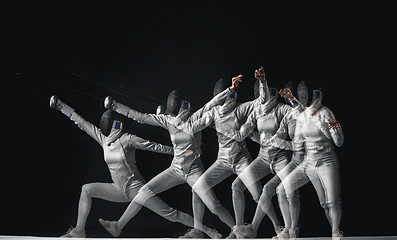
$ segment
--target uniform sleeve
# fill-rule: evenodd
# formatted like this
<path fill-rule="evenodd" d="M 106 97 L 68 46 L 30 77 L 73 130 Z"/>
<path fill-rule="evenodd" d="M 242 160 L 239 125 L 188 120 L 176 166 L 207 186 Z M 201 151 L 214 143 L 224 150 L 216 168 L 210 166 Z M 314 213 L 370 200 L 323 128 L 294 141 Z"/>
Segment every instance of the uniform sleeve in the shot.
<path fill-rule="evenodd" d="M 292 107 L 290 107 L 290 106 L 286 104 L 282 104 L 282 106 L 278 109 L 277 114 L 278 119 L 282 119 L 278 121 L 280 121 L 281 122 L 284 117 L 285 116 L 289 115 L 290 111 L 291 113 Z"/>
<path fill-rule="evenodd" d="M 104 141 L 105 137 L 102 133 L 99 128 L 98 128 L 94 125 L 84 119 L 79 115 L 75 112 L 73 112 L 70 118 L 71 120 L 75 122 L 76 126 L 77 124 L 81 130 L 85 131 L 88 135 L 94 139 L 100 144 L 101 144 L 101 146 Z"/>
<path fill-rule="evenodd" d="M 137 149 L 150 151 L 158 153 L 162 153 L 170 155 L 173 155 L 174 152 L 173 147 L 168 146 L 164 145 L 144 139 L 134 135 L 129 135 L 129 146 L 133 147 Z"/>
<path fill-rule="evenodd" d="M 193 134 L 202 130 L 209 126 L 213 123 L 214 119 L 214 108 L 210 109 L 212 110 L 206 112 L 199 118 L 193 121 L 187 121 L 184 123 L 178 126 L 175 126 L 179 129 L 189 134 Z"/>
<path fill-rule="evenodd" d="M 148 114 L 139 112 L 133 109 L 130 109 L 128 112 L 127 117 L 132 119 L 138 122 L 139 123 L 146 124 L 150 125 L 164 127 L 162 128 L 168 129 L 168 125 L 167 116 L 163 114 L 158 115 L 156 114 Z"/>
<path fill-rule="evenodd" d="M 215 106 L 223 104 L 226 98 L 231 92 L 229 89 L 230 88 L 228 88 L 223 91 L 215 96 L 207 103 L 201 108 L 195 112 L 189 117 L 188 121 L 193 122 L 202 117 L 204 113 L 210 110 Z"/>
<path fill-rule="evenodd" d="M 335 121 L 336 119 L 332 111 L 329 109 L 325 107 L 324 107 L 321 112 L 322 118 L 324 122 L 323 124 L 326 131 L 328 131 L 335 145 L 339 147 L 343 145 L 344 140 L 344 136 L 341 125 L 339 128 L 340 129 L 329 129 L 327 126 L 328 122 Z"/>
<path fill-rule="evenodd" d="M 268 101 L 270 98 L 270 91 L 268 86 L 267 81 L 263 83 L 261 81 L 259 85 L 260 86 L 259 91 L 260 97 L 259 95 L 260 103 L 264 103 Z"/>
<path fill-rule="evenodd" d="M 227 129 L 221 124 L 215 129 L 222 134 L 236 141 L 240 142 L 250 135 L 251 132 L 255 129 L 257 125 L 256 124 L 257 121 L 256 116 L 256 112 L 258 111 L 253 111 L 249 116 L 246 122 L 241 126 L 239 130 L 231 129 Z"/>

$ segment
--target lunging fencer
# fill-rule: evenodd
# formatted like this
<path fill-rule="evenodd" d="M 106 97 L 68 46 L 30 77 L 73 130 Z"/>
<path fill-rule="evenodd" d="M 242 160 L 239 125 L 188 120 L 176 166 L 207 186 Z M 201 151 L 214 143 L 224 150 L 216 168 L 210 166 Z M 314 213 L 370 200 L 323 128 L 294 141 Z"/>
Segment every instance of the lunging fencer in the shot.
<path fill-rule="evenodd" d="M 167 100 L 167 108 L 165 114 L 148 114 L 139 112 L 116 101 L 109 97 L 105 99 L 105 107 L 110 108 L 121 114 L 126 116 L 139 123 L 162 127 L 169 131 L 171 140 L 174 148 L 174 157 L 169 168 L 160 173 L 147 183 L 139 192 L 133 201 L 143 205 L 148 203 L 160 193 L 179 185 L 185 183 L 192 187 L 203 173 L 204 169 L 201 160 L 201 132 L 185 132 L 180 130 L 176 126 L 186 121 L 190 115 L 193 118 L 200 118 L 202 114 L 208 111 L 215 106 L 225 101 L 225 99 L 238 85 L 241 80 L 241 76 L 237 76 L 232 79 L 232 85 L 218 94 L 209 102 L 193 114 L 190 113 L 190 103 L 186 101 L 182 101 L 180 94 L 175 90 L 170 93 Z M 198 195 L 192 189 L 192 204 L 194 219 L 194 229 L 189 230 L 182 238 L 204 238 L 203 232 L 212 238 L 219 238 L 222 236 L 216 230 L 206 227 L 202 224 L 205 207 Z M 114 227 L 121 230 L 130 219 L 136 215 L 137 211 L 134 205 L 130 205 L 118 221 L 106 221 L 107 227 L 104 227 L 111 232 Z M 218 214 L 222 221 L 231 222 L 233 220 L 228 211 L 222 207 L 213 193 L 209 196 L 216 206 L 214 209 Z"/>
<path fill-rule="evenodd" d="M 50 98 L 50 107 L 60 111 L 69 118 L 91 137 L 99 143 L 103 149 L 104 155 L 104 159 L 110 172 L 113 183 L 91 183 L 83 185 L 80 197 L 78 211 L 78 215 L 76 227 L 70 229 L 66 234 L 60 237 L 71 238 L 82 238 L 86 237 L 85 228 L 86 221 L 90 211 L 92 202 L 92 198 L 98 198 L 113 202 L 131 202 L 138 193 L 141 188 L 146 182 L 140 173 L 136 164 L 135 155 L 136 149 L 147 150 L 171 155 L 175 152 L 172 147 L 167 146 L 149 141 L 128 133 L 123 132 L 123 128 L 124 124 L 122 116 L 111 110 L 107 110 L 102 115 L 99 128 L 85 120 L 70 107 L 55 96 Z M 179 222 L 193 228 L 194 222 L 193 217 L 185 213 L 176 210 L 167 205 L 160 198 L 153 198 L 148 200 L 145 206 L 161 216 L 173 222 Z M 137 210 L 141 209 L 141 205 L 137 205 Z M 114 236 L 118 236 L 119 232 Z"/>

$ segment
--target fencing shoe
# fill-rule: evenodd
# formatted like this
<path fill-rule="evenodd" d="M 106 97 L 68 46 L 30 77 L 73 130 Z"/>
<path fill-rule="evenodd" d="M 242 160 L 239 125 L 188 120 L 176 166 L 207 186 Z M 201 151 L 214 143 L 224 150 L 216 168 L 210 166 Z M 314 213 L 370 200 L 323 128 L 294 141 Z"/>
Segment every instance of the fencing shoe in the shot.
<path fill-rule="evenodd" d="M 245 225 L 239 226 L 235 226 L 233 227 L 233 231 L 235 234 L 237 239 L 254 238 L 256 237 L 257 233 L 254 229 L 253 229 L 251 224 L 247 224 Z"/>
<path fill-rule="evenodd" d="M 222 238 L 222 234 L 221 234 L 215 229 L 211 229 L 209 234 L 207 235 L 212 239 L 220 239 Z"/>
<path fill-rule="evenodd" d="M 293 240 L 299 237 L 299 227 L 294 227 L 296 228 L 290 228 L 289 231 L 289 235 L 290 239 L 294 239 Z"/>
<path fill-rule="evenodd" d="M 184 234 L 185 235 L 178 237 L 182 239 L 185 238 L 189 238 L 200 239 L 204 238 L 204 233 L 201 231 L 197 229 L 190 229 Z"/>
<path fill-rule="evenodd" d="M 67 232 L 67 233 L 59 237 L 62 238 L 85 238 L 86 236 L 86 235 L 85 231 L 80 232 L 76 230 L 76 228 L 71 227 Z"/>
<path fill-rule="evenodd" d="M 342 231 L 338 229 L 339 230 L 337 230 L 333 232 L 332 233 L 332 240 L 341 240 L 343 236 L 343 232 Z"/>
<path fill-rule="evenodd" d="M 278 236 L 275 236 L 271 239 L 289 239 L 290 235 L 289 234 L 289 229 L 283 228 L 282 229 L 277 235 Z"/>
<path fill-rule="evenodd" d="M 120 235 L 121 231 L 117 225 L 117 222 L 115 221 L 108 221 L 101 219 L 99 219 L 100 224 L 109 232 L 112 236 L 117 237 Z"/>
<path fill-rule="evenodd" d="M 236 239 L 236 235 L 233 230 L 234 229 L 232 229 L 228 237 L 225 238 L 228 239 Z"/>

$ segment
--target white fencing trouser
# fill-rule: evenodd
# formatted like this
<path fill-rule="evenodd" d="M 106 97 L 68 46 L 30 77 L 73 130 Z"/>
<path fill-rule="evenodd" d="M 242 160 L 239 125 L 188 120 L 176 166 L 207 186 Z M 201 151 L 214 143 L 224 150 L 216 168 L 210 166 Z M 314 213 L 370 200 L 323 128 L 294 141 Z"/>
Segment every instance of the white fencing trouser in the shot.
<path fill-rule="evenodd" d="M 197 159 L 191 166 L 187 174 L 182 170 L 172 165 L 156 176 L 141 188 L 133 200 L 133 202 L 151 209 L 157 207 L 156 204 L 160 199 L 156 196 L 160 193 L 170 189 L 178 185 L 185 183 L 192 187 L 197 180 L 203 173 L 203 167 L 200 159 Z M 184 224 L 202 231 L 209 235 L 211 229 L 202 224 L 202 221 L 204 213 L 204 204 L 196 193 L 192 190 L 192 198 L 193 214 L 196 220 L 196 221 L 189 215 L 179 211 L 177 211 L 170 207 L 161 209 L 161 213 L 160 215 L 169 219 L 174 219 L 170 221 L 182 222 Z M 131 205 L 131 210 L 127 209 L 119 221 L 128 222 L 137 212 Z M 214 194 L 213 196 L 214 201 L 217 201 Z"/>
<path fill-rule="evenodd" d="M 309 182 L 311 182 L 315 189 L 319 199 L 320 205 L 324 208 L 326 216 L 333 228 L 337 228 L 338 223 L 340 220 L 341 198 L 341 187 L 339 171 L 339 164 L 335 153 L 332 151 L 325 153 L 320 152 L 322 151 L 309 151 L 307 153 L 306 159 L 287 176 L 278 187 L 277 192 L 281 194 L 285 192 L 288 200 L 291 204 L 291 199 L 295 191 Z M 321 156 L 320 160 L 315 161 L 316 157 Z M 333 211 L 338 211 L 338 213 L 333 214 Z M 334 222 L 331 218 L 337 218 Z"/>
<path fill-rule="evenodd" d="M 239 175 L 242 171 L 248 167 L 251 160 L 251 156 L 246 148 L 243 148 L 238 154 L 233 164 L 232 164 L 225 160 L 220 160 L 219 158 L 209 167 L 195 184 L 194 183 L 193 189 L 200 197 L 209 210 L 220 218 L 225 223 L 230 227 L 233 227 L 236 223 L 229 213 L 218 201 L 213 201 L 213 187 L 220 183 L 228 177 L 234 174 Z M 245 187 L 238 177 L 232 182 L 232 198 L 236 215 L 236 219 L 243 219 L 243 216 L 237 216 L 237 214 L 244 214 L 243 209 L 236 209 L 245 207 L 244 193 Z M 260 191 L 260 185 L 257 185 L 257 191 Z"/>

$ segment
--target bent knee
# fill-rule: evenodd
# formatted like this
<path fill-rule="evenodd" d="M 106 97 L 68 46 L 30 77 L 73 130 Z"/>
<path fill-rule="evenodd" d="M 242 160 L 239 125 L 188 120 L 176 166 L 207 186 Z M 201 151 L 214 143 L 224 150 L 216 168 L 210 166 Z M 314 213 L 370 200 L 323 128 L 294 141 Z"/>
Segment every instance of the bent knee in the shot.
<path fill-rule="evenodd" d="M 323 204 L 322 206 L 324 205 L 328 208 L 340 207 L 341 205 L 341 201 L 339 200 L 335 201 L 331 201 Z"/>
<path fill-rule="evenodd" d="M 90 197 L 92 196 L 91 189 L 91 185 L 89 184 L 84 184 L 82 187 L 81 191 L 81 195 Z"/>
<path fill-rule="evenodd" d="M 136 196 L 134 197 L 133 201 L 141 205 L 145 205 L 144 204 L 149 198 L 154 196 L 153 192 L 151 191 L 149 187 L 145 186 L 143 186 L 138 192 Z"/>
<path fill-rule="evenodd" d="M 276 194 L 277 188 L 278 187 L 270 186 L 267 184 L 265 185 L 264 186 L 262 190 L 262 194 L 264 194 L 270 197 L 272 197 Z"/>
<path fill-rule="evenodd" d="M 241 180 L 237 178 L 237 179 L 234 180 L 232 184 L 231 189 L 234 191 L 238 191 L 242 192 L 246 190 L 246 187 Z"/>
<path fill-rule="evenodd" d="M 205 181 L 197 181 L 192 187 L 192 191 L 197 194 L 200 195 L 204 194 L 209 190 L 210 190 L 208 186 Z"/>

